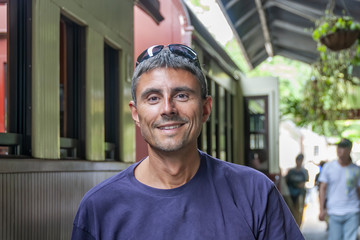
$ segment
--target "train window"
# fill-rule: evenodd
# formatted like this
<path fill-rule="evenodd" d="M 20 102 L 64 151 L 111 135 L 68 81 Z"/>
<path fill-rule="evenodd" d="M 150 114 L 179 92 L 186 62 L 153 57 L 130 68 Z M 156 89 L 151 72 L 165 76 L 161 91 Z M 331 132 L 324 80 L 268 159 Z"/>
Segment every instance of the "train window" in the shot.
<path fill-rule="evenodd" d="M 211 153 L 211 115 L 208 120 L 204 125 L 200 135 L 198 139 L 198 145 L 199 149 L 207 153 Z M 211 92 L 210 78 L 211 77 L 207 76 L 206 77 L 207 84 L 209 88 L 209 92 Z"/>
<path fill-rule="evenodd" d="M 219 104 L 219 109 L 218 114 L 219 112 L 219 134 L 217 138 L 219 139 L 219 144 L 218 142 L 219 148 L 220 159 L 227 161 L 225 141 L 226 133 L 226 129 L 225 116 L 226 112 L 225 99 L 225 90 L 223 87 L 219 87 L 218 97 L 220 101 Z"/>
<path fill-rule="evenodd" d="M 85 79 L 84 81 L 85 71 L 85 33 L 84 28 L 80 26 L 63 16 L 61 16 L 60 25 L 60 81 L 59 85 L 60 97 L 60 152 L 61 158 L 79 158 L 83 156 L 84 134 L 84 119 L 85 113 L 84 99 L 85 95 L 84 90 Z"/>
<path fill-rule="evenodd" d="M 215 81 L 211 81 L 211 89 L 210 89 L 213 100 L 212 113 L 210 116 L 211 131 L 209 133 L 211 137 L 211 148 L 209 149 L 212 156 L 219 157 L 218 150 L 218 137 L 217 139 L 218 133 L 218 101 L 219 103 L 217 94 L 218 90 L 218 86 Z"/>
<path fill-rule="evenodd" d="M 119 102 L 119 54 L 117 50 L 105 43 L 104 54 L 104 58 L 105 88 L 105 152 L 105 156 L 106 160 L 113 160 L 118 159 L 119 154 L 118 150 L 119 122 L 119 111 L 118 109 L 120 105 Z"/>
<path fill-rule="evenodd" d="M 258 96 L 254 97 L 246 97 L 245 100 L 245 144 L 246 164 L 252 166 L 253 166 L 254 158 L 259 158 L 255 161 L 257 161 L 256 168 L 266 173 L 268 170 L 268 153 L 269 155 L 268 146 L 268 109 L 267 96 Z"/>
<path fill-rule="evenodd" d="M 0 0 L 0 155 L 30 155 L 31 147 L 30 137 L 31 133 L 31 38 L 31 1 L 10 0 Z"/>
<path fill-rule="evenodd" d="M 226 161 L 234 162 L 233 155 L 233 113 L 232 109 L 233 105 L 233 98 L 230 92 L 226 91 L 225 94 L 225 115 L 224 113 L 225 119 L 225 147 L 226 157 Z"/>

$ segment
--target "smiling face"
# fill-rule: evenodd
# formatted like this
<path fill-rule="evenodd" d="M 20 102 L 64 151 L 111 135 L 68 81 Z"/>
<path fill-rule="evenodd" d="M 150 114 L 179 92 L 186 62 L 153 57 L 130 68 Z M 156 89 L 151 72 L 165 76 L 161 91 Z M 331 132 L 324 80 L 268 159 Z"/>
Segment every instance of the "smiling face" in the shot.
<path fill-rule="evenodd" d="M 187 148 L 193 149 L 197 149 L 197 138 L 199 135 L 203 124 L 208 118 L 210 114 L 212 102 L 210 96 L 205 99 L 201 98 L 201 94 L 200 85 L 195 76 L 186 70 L 167 68 L 157 68 L 141 75 L 137 86 L 136 93 L 137 105 L 131 100 L 129 104 L 132 112 L 132 117 L 136 123 L 140 128 L 145 141 L 149 144 L 151 149 L 169 152 L 176 151 Z"/>

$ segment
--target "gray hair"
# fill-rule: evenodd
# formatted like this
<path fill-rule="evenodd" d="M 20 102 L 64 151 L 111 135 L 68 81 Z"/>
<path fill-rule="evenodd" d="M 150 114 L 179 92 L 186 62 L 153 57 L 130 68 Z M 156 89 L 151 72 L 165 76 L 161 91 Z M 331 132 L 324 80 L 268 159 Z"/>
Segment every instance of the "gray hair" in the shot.
<path fill-rule="evenodd" d="M 159 53 L 153 57 L 147 59 L 142 62 L 135 68 L 131 84 L 132 98 L 136 106 L 136 90 L 138 82 L 142 74 L 143 74 L 157 68 L 165 68 L 182 69 L 187 71 L 191 73 L 195 76 L 199 83 L 201 88 L 201 96 L 204 100 L 208 95 L 208 91 L 206 79 L 201 69 L 195 65 L 195 63 L 188 59 L 182 56 L 177 55 L 172 53 L 169 49 L 165 48 Z"/>

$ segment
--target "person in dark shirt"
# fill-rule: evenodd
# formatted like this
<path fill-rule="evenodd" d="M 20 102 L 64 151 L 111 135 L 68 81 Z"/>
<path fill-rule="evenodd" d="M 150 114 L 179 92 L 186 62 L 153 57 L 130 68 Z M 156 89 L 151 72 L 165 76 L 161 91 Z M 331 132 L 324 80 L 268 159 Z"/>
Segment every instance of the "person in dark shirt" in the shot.
<path fill-rule="evenodd" d="M 308 171 L 302 166 L 304 158 L 304 154 L 299 154 L 296 158 L 296 167 L 289 170 L 288 174 L 286 176 L 286 181 L 292 201 L 292 206 L 290 207 L 291 211 L 294 216 L 297 223 L 300 226 L 302 222 L 305 199 L 306 194 L 305 183 L 309 180 Z"/>
<path fill-rule="evenodd" d="M 148 156 L 141 161 L 94 187 L 84 196 L 74 220 L 72 240 L 97 239 L 128 239 L 181 240 L 270 239 L 304 239 L 289 210 L 274 184 L 263 174 L 251 168 L 230 163 L 216 159 L 198 150 L 197 139 L 200 134 L 203 123 L 207 121 L 211 111 L 212 99 L 207 93 L 206 81 L 195 51 L 184 45 L 172 44 L 167 46 L 153 46 L 143 52 L 138 58 L 132 81 L 132 100 L 129 104 L 135 124 L 140 127 L 142 135 L 148 144 Z"/>

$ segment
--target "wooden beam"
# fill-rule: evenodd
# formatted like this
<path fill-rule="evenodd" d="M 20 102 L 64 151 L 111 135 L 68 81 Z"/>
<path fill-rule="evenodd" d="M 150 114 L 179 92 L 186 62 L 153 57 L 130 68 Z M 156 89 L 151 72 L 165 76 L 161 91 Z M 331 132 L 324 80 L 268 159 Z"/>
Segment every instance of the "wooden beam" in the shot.
<path fill-rule="evenodd" d="M 273 57 L 274 56 L 273 47 L 271 41 L 270 35 L 267 24 L 267 21 L 263 6 L 262 5 L 261 0 L 255 0 L 256 5 L 260 20 L 263 33 L 265 41 L 265 48 L 267 53 L 269 57 Z"/>

